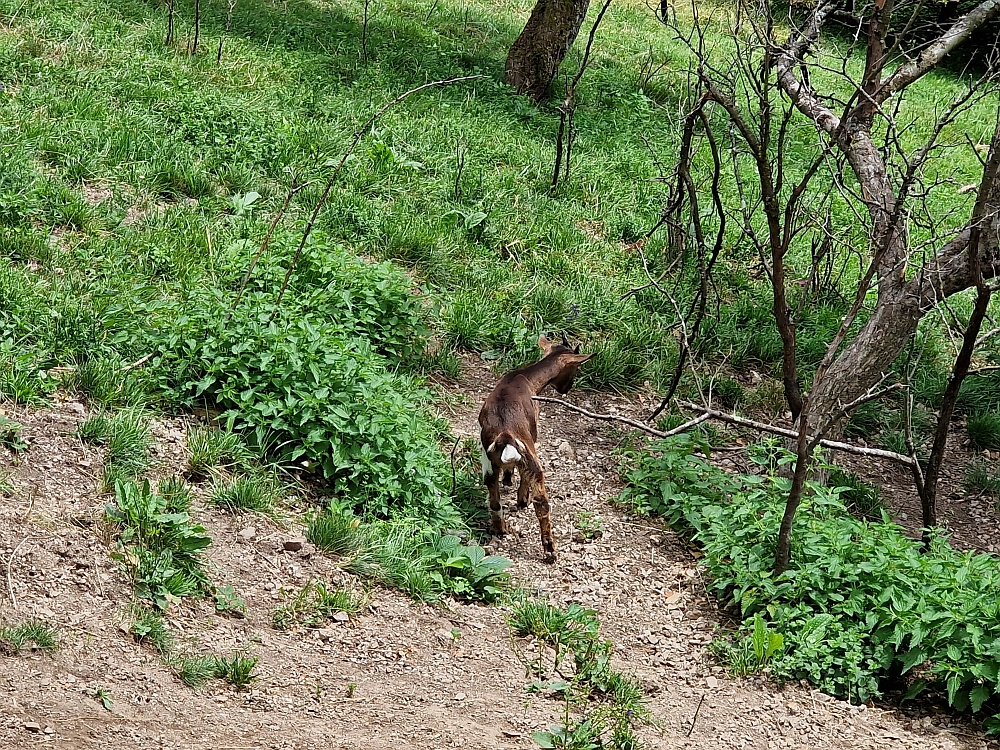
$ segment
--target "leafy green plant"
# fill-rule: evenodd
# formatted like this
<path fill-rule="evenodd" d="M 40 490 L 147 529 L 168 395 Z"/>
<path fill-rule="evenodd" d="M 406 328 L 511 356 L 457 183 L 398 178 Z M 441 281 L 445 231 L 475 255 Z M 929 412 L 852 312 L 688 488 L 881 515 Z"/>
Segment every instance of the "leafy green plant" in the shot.
<path fill-rule="evenodd" d="M 599 538 L 604 535 L 604 527 L 602 519 L 594 513 L 589 511 L 579 511 L 574 518 L 574 526 L 577 530 L 582 538 L 588 540 Z"/>
<path fill-rule="evenodd" d="M 885 503 L 877 486 L 861 479 L 851 472 L 836 467 L 830 472 L 828 484 L 832 487 L 841 489 L 840 496 L 848 510 L 854 515 L 865 519 L 880 520 L 882 512 L 886 509 Z"/>
<path fill-rule="evenodd" d="M 491 602 L 503 594 L 509 580 L 505 570 L 512 565 L 511 560 L 498 556 L 488 556 L 480 545 L 463 545 L 459 537 L 434 531 L 427 538 L 428 549 L 427 555 L 430 559 L 430 577 L 439 587 L 441 591 L 460 599 L 475 600 Z"/>
<path fill-rule="evenodd" d="M 324 582 L 317 580 L 311 580 L 296 594 L 292 601 L 276 610 L 273 617 L 274 627 L 279 630 L 286 630 L 296 625 L 314 628 L 326 624 L 335 613 L 342 612 L 348 615 L 353 615 L 360 611 L 367 599 L 343 588 L 328 588 Z"/>
<path fill-rule="evenodd" d="M 21 436 L 22 425 L 1 415 L 0 416 L 0 447 L 6 448 L 15 454 L 20 453 L 28 449 L 29 445 Z"/>
<path fill-rule="evenodd" d="M 34 644 L 34 648 L 44 652 L 50 653 L 56 650 L 58 646 L 58 633 L 55 628 L 39 620 L 29 620 L 17 625 L 0 627 L 0 650 L 5 650 L 15 653 L 19 652 L 29 643 Z"/>
<path fill-rule="evenodd" d="M 113 711 L 113 700 L 110 693 L 106 689 L 98 688 L 94 692 L 95 699 L 99 701 L 104 709 L 110 712 Z"/>
<path fill-rule="evenodd" d="M 765 622 L 760 612 L 756 612 L 751 621 L 750 633 L 737 641 L 715 640 L 711 645 L 711 649 L 727 667 L 731 676 L 740 677 L 758 673 L 763 670 L 782 649 L 784 642 L 783 635 L 772 631 Z"/>
<path fill-rule="evenodd" d="M 522 659 L 529 674 L 536 678 L 528 690 L 547 689 L 561 695 L 564 701 L 562 723 L 542 732 L 533 732 L 533 738 L 542 748 L 638 748 L 638 741 L 631 723 L 650 721 L 650 715 L 641 686 L 634 680 L 611 668 L 610 661 L 613 646 L 611 642 L 600 638 L 600 625 L 595 612 L 573 604 L 562 610 L 540 599 L 522 598 L 513 603 L 508 623 L 515 637 L 532 636 L 553 647 L 556 655 L 552 664 L 544 664 L 541 656 L 533 660 Z M 578 704 L 582 705 L 582 717 L 575 717 L 571 709 Z"/>
<path fill-rule="evenodd" d="M 788 480 L 774 475 L 735 477 L 715 468 L 694 454 L 695 445 L 684 437 L 661 442 L 654 452 L 634 456 L 634 465 L 626 471 L 625 503 L 656 509 L 703 546 L 710 589 L 739 608 L 746 619 L 759 614 L 770 622 L 769 629 L 783 637 L 783 648 L 772 653 L 771 673 L 779 678 L 807 679 L 826 692 L 860 702 L 880 695 L 892 679 L 920 667 L 921 677 L 912 687 L 912 696 L 931 686 L 945 690 L 949 703 L 959 709 L 982 710 L 998 684 L 1000 661 L 987 644 L 1000 635 L 996 590 L 1000 583 L 1000 570 L 993 555 L 955 552 L 942 537 L 934 537 L 926 553 L 895 524 L 860 520 L 849 514 L 837 490 L 812 485 L 797 517 L 793 535 L 792 566 L 786 574 L 772 578 L 773 543 L 782 515 Z M 713 477 L 731 488 L 724 497 L 701 488 Z M 1000 729 L 1000 718 L 986 719 L 991 730 Z"/>
<path fill-rule="evenodd" d="M 222 613 L 231 614 L 242 617 L 246 615 L 246 605 L 244 600 L 238 596 L 234 588 L 229 585 L 216 589 L 214 596 L 216 604 L 216 611 Z"/>
<path fill-rule="evenodd" d="M 271 322 L 261 318 L 259 305 L 268 305 L 266 295 L 247 294 L 247 304 L 238 306 L 224 327 L 216 322 L 229 316 L 228 299 L 208 291 L 194 295 L 182 308 L 157 314 L 170 325 L 150 332 L 149 346 L 155 350 L 160 387 L 182 403 L 213 402 L 224 409 L 227 429 L 241 432 L 253 448 L 270 451 L 277 459 L 317 468 L 356 503 L 386 517 L 399 506 L 435 506 L 448 479 L 447 465 L 436 439 L 436 428 L 422 404 L 427 395 L 410 379 L 394 371 L 394 363 L 422 352 L 426 339 L 421 307 L 404 276 L 385 265 L 364 264 L 340 249 L 317 243 L 302 254 L 286 300 Z"/>
<path fill-rule="evenodd" d="M 209 586 L 202 562 L 202 553 L 212 542 L 202 526 L 193 522 L 187 512 L 169 508 L 166 499 L 152 492 L 147 480 L 141 485 L 131 482 L 118 482 L 115 487 L 115 502 L 106 505 L 106 518 L 115 530 L 117 537 L 116 550 L 113 555 L 129 575 L 138 598 L 151 600 L 159 610 L 166 610 L 170 602 L 207 590 Z"/>

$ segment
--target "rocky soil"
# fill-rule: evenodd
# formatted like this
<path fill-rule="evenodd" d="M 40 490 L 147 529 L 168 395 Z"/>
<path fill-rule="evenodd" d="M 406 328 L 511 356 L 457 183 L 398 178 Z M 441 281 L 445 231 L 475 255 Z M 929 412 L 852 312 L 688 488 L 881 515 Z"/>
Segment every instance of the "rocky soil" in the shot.
<path fill-rule="evenodd" d="M 363 614 L 318 630 L 276 631 L 272 625 L 273 611 L 312 577 L 361 588 L 361 584 L 307 544 L 296 552 L 285 551 L 285 541 L 302 533 L 255 517 L 234 517 L 196 503 L 195 517 L 210 531 L 213 581 L 233 586 L 248 606 L 245 620 L 219 615 L 210 601 L 172 608 L 167 619 L 190 651 L 248 652 L 259 658 L 259 679 L 243 693 L 216 681 L 197 691 L 183 685 L 148 647 L 138 645 L 127 632 L 130 591 L 110 556 L 101 519 L 106 500 L 95 492 L 103 456 L 73 435 L 88 406 L 66 396 L 43 411 L 4 407 L 5 415 L 21 423 L 30 448 L 18 457 L 0 451 L 0 478 L 8 489 L 0 505 L 0 623 L 10 625 L 35 616 L 58 628 L 62 647 L 51 656 L 33 652 L 0 657 L 0 747 L 273 749 L 310 748 L 532 748 L 531 732 L 557 722 L 563 704 L 524 690 L 529 680 L 517 655 L 532 644 L 512 644 L 502 608 L 453 603 L 446 609 L 416 604 L 394 592 L 375 589 Z M 617 667 L 635 674 L 645 686 L 657 725 L 641 732 L 648 748 L 977 748 L 992 746 L 972 722 L 927 705 L 905 712 L 883 705 L 852 707 L 800 685 L 776 686 L 762 678 L 732 680 L 712 662 L 705 648 L 725 618 L 707 596 L 693 554 L 671 531 L 628 517 L 608 503 L 620 489 L 613 451 L 624 435 L 618 428 L 546 406 L 542 411 L 540 451 L 551 495 L 559 562 L 543 566 L 536 521 L 530 510 L 511 516 L 515 532 L 491 548 L 513 560 L 515 579 L 560 604 L 578 602 L 598 610 L 605 636 L 616 644 Z M 468 359 L 465 375 L 441 408 L 459 435 L 475 436 L 477 408 L 496 378 L 484 364 Z M 164 419 L 155 424 L 157 475 L 167 476 L 183 470 L 185 419 Z M 600 411 L 640 414 L 641 403 L 577 392 L 570 399 Z M 597 539 L 580 535 L 581 513 L 594 514 L 604 531 Z"/>

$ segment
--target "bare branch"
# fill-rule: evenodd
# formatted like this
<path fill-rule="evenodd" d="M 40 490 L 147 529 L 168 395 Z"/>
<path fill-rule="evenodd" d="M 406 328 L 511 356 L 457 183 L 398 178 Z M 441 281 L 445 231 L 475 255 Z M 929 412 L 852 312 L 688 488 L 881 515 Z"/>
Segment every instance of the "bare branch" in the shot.
<path fill-rule="evenodd" d="M 639 422 L 621 416 L 594 413 L 560 399 L 548 397 L 534 396 L 532 400 L 556 404 L 590 418 L 605 421 L 616 421 L 627 425 L 659 438 L 671 437 L 680 433 L 709 419 L 711 415 L 703 414 L 677 427 L 665 432 L 651 428 Z"/>
<path fill-rule="evenodd" d="M 903 64 L 883 82 L 875 97 L 876 101 L 883 102 L 932 70 L 951 52 L 968 39 L 974 31 L 1000 14 L 1000 0 L 986 0 L 960 19 L 934 42 L 927 47 L 918 57 Z"/>
<path fill-rule="evenodd" d="M 706 414 L 715 419 L 737 425 L 794 439 L 799 437 L 799 431 L 775 426 L 748 419 L 685 401 L 678 401 L 677 404 L 683 408 Z M 909 466 L 913 463 L 913 459 L 909 456 L 886 450 L 864 447 L 842 442 L 825 439 L 820 439 L 818 444 L 824 447 L 853 454 L 886 459 L 901 464 Z"/>

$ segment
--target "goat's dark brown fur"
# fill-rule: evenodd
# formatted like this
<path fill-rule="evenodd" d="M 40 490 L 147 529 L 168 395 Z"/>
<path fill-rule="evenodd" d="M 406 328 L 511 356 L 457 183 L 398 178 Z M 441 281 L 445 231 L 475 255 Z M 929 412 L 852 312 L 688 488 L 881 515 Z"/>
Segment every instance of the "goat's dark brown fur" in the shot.
<path fill-rule="evenodd" d="M 568 393 L 582 364 L 593 355 L 579 355 L 579 347 L 573 350 L 564 336 L 562 344 L 553 344 L 543 335 L 537 341 L 544 355 L 538 362 L 512 371 L 503 376 L 484 404 L 479 416 L 483 454 L 484 482 L 489 492 L 490 530 L 495 536 L 507 533 L 508 529 L 500 499 L 500 481 L 510 487 L 512 471 L 516 468 L 520 477 L 517 493 L 517 508 L 526 508 L 530 495 L 539 523 L 545 562 L 555 562 L 555 551 L 551 531 L 550 508 L 542 471 L 536 451 L 538 405 L 532 398 L 550 384 L 561 394 Z"/>

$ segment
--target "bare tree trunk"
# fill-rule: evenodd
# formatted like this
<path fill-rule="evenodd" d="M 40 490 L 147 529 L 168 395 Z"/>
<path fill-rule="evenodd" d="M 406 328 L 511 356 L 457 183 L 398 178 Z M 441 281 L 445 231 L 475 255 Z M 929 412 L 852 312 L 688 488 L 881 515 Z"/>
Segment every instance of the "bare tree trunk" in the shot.
<path fill-rule="evenodd" d="M 589 8 L 589 0 L 538 0 L 524 29 L 509 51 L 505 67 L 505 81 L 519 92 L 526 94 L 537 103 L 546 98 L 560 66 L 576 38 Z"/>

